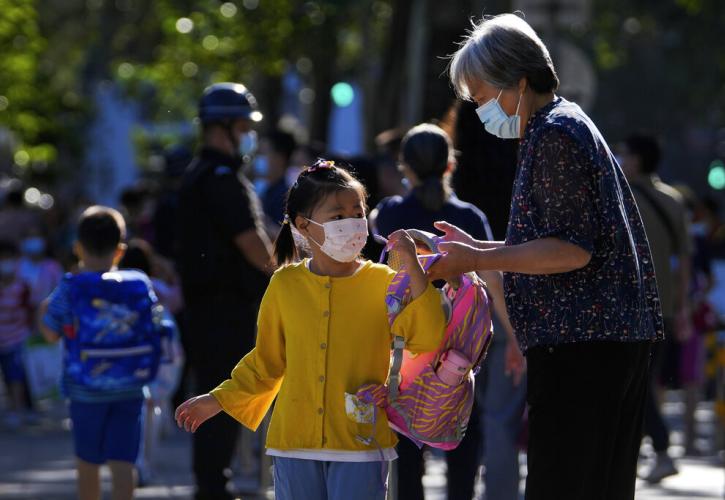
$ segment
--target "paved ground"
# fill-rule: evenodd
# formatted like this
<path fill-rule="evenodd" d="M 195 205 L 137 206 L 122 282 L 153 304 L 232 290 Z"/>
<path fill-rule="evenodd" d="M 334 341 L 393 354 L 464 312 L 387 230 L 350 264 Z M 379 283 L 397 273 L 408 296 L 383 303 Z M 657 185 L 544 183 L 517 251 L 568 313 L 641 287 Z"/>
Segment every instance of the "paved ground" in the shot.
<path fill-rule="evenodd" d="M 67 424 L 63 419 L 63 408 L 57 407 L 47 409 L 39 423 L 13 431 L 0 429 L 0 499 L 50 500 L 75 498 L 74 467 L 71 444 Z M 664 480 L 660 485 L 651 486 L 639 481 L 636 498 L 640 500 L 689 499 L 712 500 L 725 498 L 725 478 L 722 459 L 714 451 L 715 422 L 711 404 L 703 404 L 698 412 L 701 439 L 699 445 L 705 456 L 698 458 L 681 458 L 678 462 L 681 474 Z M 151 484 L 138 489 L 136 497 L 142 499 L 188 499 L 192 492 L 192 479 L 190 469 L 190 437 L 174 429 L 162 444 L 156 469 L 156 476 Z M 445 463 L 434 456 L 427 461 L 427 473 L 424 479 L 427 500 L 444 500 Z M 680 453 L 678 425 L 681 406 L 674 396 L 665 409 L 668 418 L 673 425 L 673 453 Z M 241 487 L 249 484 L 236 475 L 236 482 Z M 477 488 L 478 498 L 485 498 L 480 483 Z M 110 485 L 107 474 L 103 473 L 106 492 Z M 522 456 L 522 470 L 525 474 L 525 456 Z M 238 464 L 234 467 L 238 471 L 244 468 Z M 243 498 L 256 498 L 252 494 Z"/>

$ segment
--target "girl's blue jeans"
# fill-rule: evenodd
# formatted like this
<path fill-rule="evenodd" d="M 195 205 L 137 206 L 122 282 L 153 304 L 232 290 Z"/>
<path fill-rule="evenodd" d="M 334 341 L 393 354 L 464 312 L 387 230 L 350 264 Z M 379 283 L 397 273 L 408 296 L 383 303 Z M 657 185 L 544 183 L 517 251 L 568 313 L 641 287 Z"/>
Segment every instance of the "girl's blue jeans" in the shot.
<path fill-rule="evenodd" d="M 274 487 L 276 500 L 385 500 L 387 491 L 387 481 L 389 462 L 335 462 L 290 458 L 274 457 Z"/>

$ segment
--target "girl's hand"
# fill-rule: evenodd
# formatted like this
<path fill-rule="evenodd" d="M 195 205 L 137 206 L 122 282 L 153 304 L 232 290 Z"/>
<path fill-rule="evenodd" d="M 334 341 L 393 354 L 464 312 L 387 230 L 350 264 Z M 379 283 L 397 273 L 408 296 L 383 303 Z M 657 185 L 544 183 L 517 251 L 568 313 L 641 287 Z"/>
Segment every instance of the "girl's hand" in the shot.
<path fill-rule="evenodd" d="M 434 223 L 435 228 L 444 233 L 443 239 L 448 242 L 456 242 L 475 247 L 476 240 L 466 232 L 456 226 L 444 221 L 439 221 Z"/>
<path fill-rule="evenodd" d="M 398 253 L 402 262 L 408 270 L 410 270 L 420 266 L 417 256 L 417 252 L 415 242 L 407 231 L 403 230 L 398 230 L 388 235 L 388 244 L 391 249 L 395 249 Z"/>
<path fill-rule="evenodd" d="M 428 285 L 428 280 L 422 266 L 418 260 L 415 242 L 407 231 L 403 230 L 397 230 L 389 236 L 389 243 L 399 254 L 401 262 L 410 277 L 410 286 L 411 296 L 413 300 L 425 292 Z"/>
<path fill-rule="evenodd" d="M 195 432 L 203 422 L 219 413 L 223 409 L 218 402 L 211 394 L 204 394 L 189 399 L 180 405 L 175 412 L 175 419 L 179 427 L 189 432 Z"/>

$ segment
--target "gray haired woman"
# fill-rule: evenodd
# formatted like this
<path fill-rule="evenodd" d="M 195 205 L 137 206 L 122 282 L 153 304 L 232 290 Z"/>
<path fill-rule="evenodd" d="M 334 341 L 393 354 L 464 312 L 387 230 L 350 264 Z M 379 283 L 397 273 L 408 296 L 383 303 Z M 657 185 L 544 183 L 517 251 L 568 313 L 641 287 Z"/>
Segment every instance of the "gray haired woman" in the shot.
<path fill-rule="evenodd" d="M 577 105 L 555 95 L 559 82 L 547 49 L 532 28 L 519 16 L 507 14 L 483 19 L 465 39 L 451 60 L 450 77 L 458 96 L 478 103 L 477 113 L 487 131 L 502 138 L 520 138 L 519 155 L 506 242 L 481 242 L 448 223 L 437 223 L 449 242 L 442 245 L 447 254 L 430 272 L 432 279 L 480 269 L 503 271 L 508 311 L 520 346 L 528 361 L 529 444 L 526 500 L 630 499 L 634 497 L 635 471 L 640 441 L 651 342 L 663 338 L 661 314 L 648 242 L 630 189 L 606 142 L 593 123 Z"/>

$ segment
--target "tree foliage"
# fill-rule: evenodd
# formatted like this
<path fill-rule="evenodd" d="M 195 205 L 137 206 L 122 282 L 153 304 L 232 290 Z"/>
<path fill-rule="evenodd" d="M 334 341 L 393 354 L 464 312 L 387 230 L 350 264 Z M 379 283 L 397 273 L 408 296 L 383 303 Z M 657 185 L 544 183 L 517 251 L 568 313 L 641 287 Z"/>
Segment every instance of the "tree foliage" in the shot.
<path fill-rule="evenodd" d="M 357 81 L 364 90 L 368 139 L 385 127 L 399 125 L 400 108 L 410 84 L 405 70 L 408 32 L 421 28 L 410 24 L 411 0 L 153 0 L 0 0 L 0 124 L 16 137 L 15 163 L 28 171 L 42 170 L 48 164 L 74 169 L 82 158 L 84 133 L 93 116 L 92 93 L 98 82 L 112 80 L 139 104 L 144 120 L 162 123 L 188 121 L 195 115 L 197 99 L 205 85 L 221 80 L 243 81 L 257 94 L 270 126 L 279 117 L 281 76 L 294 66 L 314 99 L 311 109 L 311 137 L 319 139 L 326 137 L 330 85 L 341 79 Z M 684 121 L 711 128 L 721 122 L 725 105 L 725 47 L 721 41 L 725 15 L 721 0 L 593 0 L 590 23 L 560 33 L 587 51 L 597 67 L 599 93 L 594 113 L 603 128 L 616 131 L 657 127 L 675 131 Z M 425 82 L 424 117 L 439 117 L 452 99 L 449 84 L 441 74 L 446 62 L 440 58 L 456 49 L 454 44 L 468 27 L 468 17 L 481 13 L 484 3 L 490 13 L 510 10 L 510 1 L 452 0 L 446 3 L 429 1 L 426 71 L 420 76 Z"/>
<path fill-rule="evenodd" d="M 55 159 L 56 151 L 50 140 L 59 126 L 54 120 L 54 112 L 57 108 L 49 91 L 40 91 L 46 80 L 41 71 L 41 56 L 46 46 L 46 40 L 40 33 L 35 6 L 33 0 L 15 1 L 1 0 L 0 5 L 0 45 L 3 55 L 0 59 L 0 125 L 11 131 L 17 143 L 14 160 L 19 167 L 25 167 L 35 162 L 47 162 Z"/>
<path fill-rule="evenodd" d="M 18 137 L 21 164 L 42 166 L 55 161 L 76 166 L 82 157 L 84 131 L 92 119 L 92 93 L 98 82 L 114 80 L 138 103 L 146 121 L 172 122 L 193 119 L 202 88 L 216 81 L 243 81 L 254 90 L 272 124 L 277 116 L 281 75 L 294 65 L 316 97 L 313 109 L 314 136 L 324 137 L 329 106 L 328 90 L 336 78 L 358 78 L 363 73 L 372 73 L 371 61 L 375 61 L 386 38 L 385 26 L 391 14 L 390 0 L 324 0 L 301 2 L 293 0 L 239 0 L 231 2 L 212 0 L 71 0 L 0 0 L 0 44 L 4 56 L 0 61 L 0 123 Z"/>
<path fill-rule="evenodd" d="M 725 46 L 722 42 L 722 27 L 725 23 L 725 10 L 721 0 L 677 0 L 668 2 L 616 0 L 596 0 L 591 26 L 582 37 L 583 42 L 590 45 L 601 78 L 603 94 L 599 100 L 600 110 L 615 128 L 643 127 L 664 130 L 677 129 L 683 125 L 714 126 L 722 122 L 725 103 Z M 615 101 L 621 103 L 622 112 L 605 113 L 604 110 L 616 109 Z"/>

